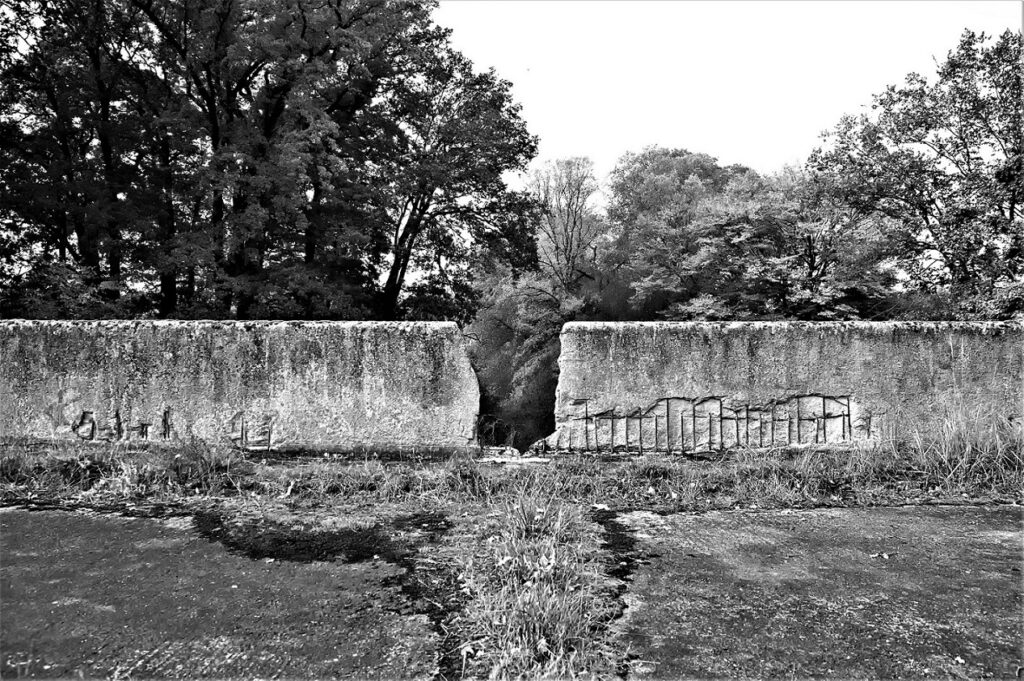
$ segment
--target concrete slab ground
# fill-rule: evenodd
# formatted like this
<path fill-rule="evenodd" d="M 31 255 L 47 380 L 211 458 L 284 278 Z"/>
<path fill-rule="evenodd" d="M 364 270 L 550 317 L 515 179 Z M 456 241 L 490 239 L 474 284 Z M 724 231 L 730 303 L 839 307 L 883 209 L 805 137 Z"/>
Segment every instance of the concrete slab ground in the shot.
<path fill-rule="evenodd" d="M 239 503 L 170 518 L 135 518 L 91 512 L 0 508 L 0 675 L 6 678 L 459 678 L 461 666 L 451 659 L 445 613 L 458 612 L 457 584 L 445 584 L 440 566 L 453 564 L 453 555 L 470 552 L 490 506 L 468 506 L 428 512 L 405 506 L 327 506 L 302 510 L 268 503 L 251 507 Z M 631 678 L 1012 678 L 1022 663 L 1022 507 L 927 507 L 707 512 L 664 516 L 646 512 L 594 511 L 595 521 L 603 524 L 609 574 L 627 581 L 614 595 L 626 608 L 611 625 L 609 649 Z"/>
<path fill-rule="evenodd" d="M 58 511 L 33 512 L 0 508 L 2 547 L 0 598 L 2 605 L 0 672 L 4 678 L 129 678 L 431 678 L 437 669 L 436 636 L 426 615 L 415 613 L 399 582 L 405 570 L 396 563 L 396 542 L 368 523 L 297 538 L 294 534 L 283 545 L 245 545 L 242 533 L 220 542 L 215 519 L 186 517 L 155 519 Z"/>
<path fill-rule="evenodd" d="M 1020 506 L 994 507 L 922 507 L 718 512 L 664 516 L 638 512 L 618 516 L 639 541 L 635 548 L 643 556 L 625 596 L 626 611 L 616 625 L 618 645 L 630 647 L 630 678 L 668 679 L 725 677 L 942 678 L 1020 677 L 1024 663 L 1024 613 L 1022 609 L 1022 511 Z"/>

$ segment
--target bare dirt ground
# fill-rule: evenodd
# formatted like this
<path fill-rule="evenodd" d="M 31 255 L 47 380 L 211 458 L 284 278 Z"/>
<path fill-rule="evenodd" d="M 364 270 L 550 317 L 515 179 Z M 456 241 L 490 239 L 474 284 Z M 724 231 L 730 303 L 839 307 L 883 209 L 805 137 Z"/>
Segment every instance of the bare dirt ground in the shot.
<path fill-rule="evenodd" d="M 460 668 L 445 637 L 445 613 L 459 589 L 427 568 L 452 562 L 452 552 L 469 552 L 482 511 L 470 507 L 427 513 L 404 506 L 289 508 L 279 505 L 254 511 L 236 507 L 163 518 L 137 518 L 78 511 L 0 509 L 0 672 L 5 677 L 457 678 Z M 731 511 L 673 514 L 595 512 L 592 519 L 603 526 L 609 576 L 625 580 L 617 595 L 626 609 L 612 627 L 613 646 L 630 678 L 782 677 L 889 678 L 1012 677 L 1022 659 L 1021 506 Z"/>
<path fill-rule="evenodd" d="M 887 678 L 1013 678 L 1024 662 L 1024 613 L 1022 609 L 1022 512 L 1019 506 L 994 507 L 922 507 L 720 512 L 663 516 L 640 512 L 618 516 L 618 521 L 632 530 L 640 560 L 625 598 L 626 611 L 616 626 L 619 644 L 630 647 L 630 678 L 782 677 Z"/>

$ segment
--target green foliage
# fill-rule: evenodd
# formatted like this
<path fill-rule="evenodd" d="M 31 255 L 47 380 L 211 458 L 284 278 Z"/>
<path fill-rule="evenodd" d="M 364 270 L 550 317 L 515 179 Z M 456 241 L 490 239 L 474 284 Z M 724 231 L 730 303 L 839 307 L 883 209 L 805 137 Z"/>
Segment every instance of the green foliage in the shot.
<path fill-rule="evenodd" d="M 537 241 L 540 270 L 567 294 L 575 293 L 584 279 L 591 276 L 597 255 L 599 238 L 607 231 L 607 223 L 590 204 L 593 196 L 598 190 L 598 184 L 593 172 L 593 163 L 585 156 L 553 161 L 533 172 L 529 185 L 542 209 Z"/>
<path fill-rule="evenodd" d="M 976 317 L 1006 316 L 1021 303 L 1008 301 L 993 305 L 991 301 L 1013 289 L 1018 300 L 1024 271 L 1024 124 L 1021 79 L 1021 34 L 1007 31 L 991 44 L 985 35 L 965 30 L 958 46 L 940 66 L 935 82 L 912 72 L 901 86 L 891 86 L 875 98 L 871 114 L 844 117 L 826 139 L 827 145 L 812 156 L 811 165 L 832 178 L 837 196 L 857 210 L 889 217 L 898 228 L 890 234 L 896 253 L 912 287 L 927 293 L 951 292 L 961 315 Z"/>
<path fill-rule="evenodd" d="M 766 179 L 749 172 L 734 177 L 719 191 L 692 174 L 671 198 L 654 211 L 638 214 L 635 221 L 624 226 L 620 242 L 628 243 L 625 255 L 637 300 L 659 315 L 672 319 L 837 319 L 869 316 L 884 296 L 893 276 L 885 268 L 885 242 L 878 220 L 858 219 L 852 212 L 830 201 L 820 184 L 800 171 L 790 169 Z"/>
<path fill-rule="evenodd" d="M 65 280 L 66 293 L 39 301 L 31 291 L 4 298 L 0 315 L 135 316 L 344 319 L 421 313 L 423 303 L 400 309 L 408 272 L 420 272 L 446 291 L 449 307 L 427 306 L 424 315 L 466 318 L 474 301 L 452 283 L 480 249 L 515 263 L 530 262 L 532 247 L 531 203 L 505 186 L 502 173 L 523 167 L 536 150 L 505 82 L 492 72 L 480 73 L 448 45 L 448 32 L 430 23 L 430 3 L 365 0 L 136 0 L 91 2 L 18 0 L 5 4 L 0 79 L 0 283 L 30 287 L 64 266 L 80 274 Z M 108 305 L 91 313 L 74 301 L 100 296 Z"/>
<path fill-rule="evenodd" d="M 601 638 L 602 626 L 610 617 L 607 595 L 603 591 L 596 528 L 583 518 L 579 507 L 552 497 L 538 497 L 524 489 L 515 500 L 508 500 L 497 508 L 498 521 L 485 528 L 479 550 L 461 560 L 460 578 L 470 599 L 459 622 L 466 668 L 471 675 L 484 674 L 493 679 L 560 678 L 588 677 L 612 673 L 613 654 Z"/>

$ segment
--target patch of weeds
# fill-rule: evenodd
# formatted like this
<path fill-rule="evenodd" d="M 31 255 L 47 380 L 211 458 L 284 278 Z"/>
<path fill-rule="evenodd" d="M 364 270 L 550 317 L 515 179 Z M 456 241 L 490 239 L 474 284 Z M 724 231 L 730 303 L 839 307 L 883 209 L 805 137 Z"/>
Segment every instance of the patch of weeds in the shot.
<path fill-rule="evenodd" d="M 101 452 L 70 457 L 42 456 L 27 456 L 19 453 L 7 454 L 0 461 L 0 482 L 3 486 L 2 492 L 4 500 L 20 496 L 38 496 L 42 495 L 65 496 L 89 490 L 116 469 L 116 464 L 112 457 Z"/>
<path fill-rule="evenodd" d="M 979 492 L 994 491 L 1001 493 L 1019 494 L 1024 487 L 1024 424 L 993 414 L 961 406 L 947 411 L 940 428 L 927 433 L 916 431 L 908 444 L 892 446 L 908 459 L 911 467 L 920 473 L 928 487 L 950 494 L 962 494 L 973 495 Z"/>
<path fill-rule="evenodd" d="M 594 465 L 588 499 L 620 509 L 631 508 L 664 512 L 727 509 L 741 503 L 771 508 L 954 501 L 968 499 L 1024 499 L 1024 437 L 1019 426 L 1004 420 L 960 417 L 948 419 L 944 427 L 931 433 L 928 439 L 920 436 L 903 442 L 866 443 L 857 447 L 818 449 L 735 450 L 717 460 L 696 460 L 680 455 L 653 454 Z M 581 455 L 556 456 L 551 475 L 538 476 L 538 481 L 550 481 L 549 489 L 558 494 L 561 471 L 579 469 Z"/>
<path fill-rule="evenodd" d="M 614 658 L 602 635 L 609 608 L 601 567 L 596 527 L 584 518 L 580 507 L 526 488 L 521 496 L 491 506 L 494 520 L 485 527 L 479 550 L 461 560 L 461 580 L 469 601 L 457 623 L 462 641 L 463 673 L 496 679 L 559 678 L 614 672 Z"/>
<path fill-rule="evenodd" d="M 193 441 L 174 448 L 133 449 L 117 444 L 106 446 L 96 444 L 63 451 L 59 449 L 36 451 L 23 447 L 6 445 L 0 463 L 0 500 L 9 503 L 21 501 L 39 501 L 52 502 L 67 500 L 87 501 L 101 505 L 119 501 L 136 501 L 146 499 L 164 499 L 200 495 L 228 495 L 237 491 L 239 478 L 245 471 L 239 456 L 229 449 L 214 449 L 200 441 Z"/>
<path fill-rule="evenodd" d="M 196 494 L 219 495 L 231 494 L 239 489 L 237 478 L 246 469 L 242 464 L 242 456 L 235 450 L 228 447 L 215 447 L 197 439 L 188 442 L 174 455 L 166 469 L 167 486 Z"/>
<path fill-rule="evenodd" d="M 493 470 L 481 465 L 473 460 L 460 459 L 450 462 L 444 466 L 442 476 L 433 492 L 437 496 L 442 499 L 488 501 L 505 493 L 516 485 L 515 478 L 521 477 L 522 471 L 503 471 L 504 474 L 495 475 Z"/>
<path fill-rule="evenodd" d="M 297 465 L 287 468 L 276 465 L 256 464 L 252 478 L 245 481 L 246 489 L 264 494 L 301 498 L 313 504 L 332 502 L 340 498 L 356 501 L 389 503 L 411 500 L 439 503 L 484 500 L 503 495 L 515 481 L 482 465 L 470 458 L 457 457 L 443 463 L 384 463 L 375 459 L 360 462 L 342 463 L 327 460 Z"/>

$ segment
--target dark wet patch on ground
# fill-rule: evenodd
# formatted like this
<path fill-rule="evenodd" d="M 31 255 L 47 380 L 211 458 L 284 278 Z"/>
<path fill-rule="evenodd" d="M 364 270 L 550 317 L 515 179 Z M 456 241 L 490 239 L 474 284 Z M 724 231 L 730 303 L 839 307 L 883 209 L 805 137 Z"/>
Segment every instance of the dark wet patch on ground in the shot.
<path fill-rule="evenodd" d="M 236 519 L 227 518 L 223 512 L 212 510 L 196 513 L 193 522 L 198 534 L 209 541 L 221 543 L 230 551 L 255 560 L 274 560 L 308 563 L 318 561 L 337 561 L 348 563 L 381 560 L 396 565 L 401 571 L 384 579 L 383 586 L 396 587 L 405 598 L 392 611 L 402 615 L 426 615 L 440 642 L 438 653 L 439 667 L 437 679 L 457 678 L 459 669 L 458 648 L 460 642 L 452 638 L 446 625 L 458 612 L 463 604 L 457 577 L 444 565 L 432 561 L 429 566 L 420 559 L 420 546 L 438 543 L 453 526 L 446 515 L 437 511 L 399 515 L 384 522 L 347 528 L 329 529 L 313 525 L 273 520 L 265 517 Z"/>
<path fill-rule="evenodd" d="M 427 542 L 436 542 L 454 526 L 445 514 L 437 511 L 399 515 L 392 522 L 392 526 L 398 531 L 413 531 L 427 534 Z"/>
<path fill-rule="evenodd" d="M 458 578 L 451 565 L 437 560 L 424 561 L 419 550 L 409 549 L 390 553 L 395 564 L 403 568 L 402 572 L 384 580 L 385 585 L 397 586 L 406 599 L 407 607 L 397 610 L 402 614 L 425 614 L 438 638 L 438 668 L 433 678 L 438 681 L 460 678 L 460 641 L 455 635 L 450 623 L 464 607 L 465 601 Z M 438 544 L 454 526 L 447 516 L 439 512 L 422 512 L 397 516 L 390 523 L 395 531 L 421 536 L 424 545 Z"/>
<path fill-rule="evenodd" d="M 612 510 L 593 510 L 590 517 L 602 527 L 604 535 L 600 548 L 610 554 L 608 573 L 611 577 L 622 581 L 623 592 L 641 558 L 632 529 L 618 520 L 619 512 Z"/>
<path fill-rule="evenodd" d="M 379 558 L 394 563 L 398 561 L 400 552 L 409 550 L 396 543 L 382 525 L 336 529 L 326 529 L 307 524 L 297 525 L 261 517 L 230 522 L 221 511 L 212 510 L 195 513 L 193 523 L 198 534 L 209 541 L 222 543 L 228 551 L 243 555 L 252 560 L 270 559 L 304 563 L 339 560 L 351 563 Z"/>
<path fill-rule="evenodd" d="M 648 561 L 652 556 L 642 553 L 632 529 L 618 519 L 619 512 L 612 510 L 591 510 L 591 518 L 603 528 L 603 538 L 599 548 L 608 554 L 607 565 L 607 574 L 618 582 L 611 596 L 616 605 L 606 626 L 610 625 L 623 616 L 626 606 L 623 598 L 633 579 L 633 575 L 638 566 Z M 620 678 L 626 678 L 635 655 L 628 652 L 617 661 L 616 670 Z"/>
<path fill-rule="evenodd" d="M 164 503 L 147 501 L 137 504 L 128 501 L 99 503 L 91 501 L 71 500 L 41 500 L 19 501 L 11 503 L 0 503 L 0 508 L 9 508 L 35 512 L 53 511 L 70 512 L 82 511 L 94 514 L 119 516 L 133 518 L 146 518 L 155 519 L 192 516 L 195 512 L 175 503 Z"/>

